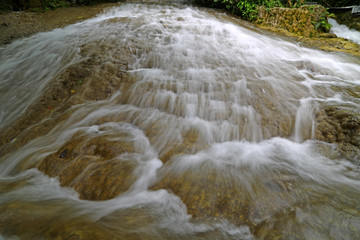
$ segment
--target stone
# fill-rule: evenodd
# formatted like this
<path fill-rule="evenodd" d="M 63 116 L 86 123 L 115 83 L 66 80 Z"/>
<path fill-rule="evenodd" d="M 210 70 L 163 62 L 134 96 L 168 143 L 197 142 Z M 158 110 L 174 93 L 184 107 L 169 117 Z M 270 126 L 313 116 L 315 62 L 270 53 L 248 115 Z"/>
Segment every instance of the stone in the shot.
<path fill-rule="evenodd" d="M 289 192 L 298 191 L 296 180 L 285 175 L 281 176 L 264 176 L 253 175 L 249 178 L 241 178 L 244 170 L 235 166 L 218 167 L 217 165 L 205 161 L 200 166 L 180 170 L 171 166 L 172 162 L 168 163 L 169 168 L 160 170 L 159 177 L 160 181 L 152 187 L 153 190 L 166 189 L 178 196 L 187 207 L 187 212 L 193 217 L 194 221 L 216 221 L 220 219 L 226 219 L 237 226 L 248 225 L 253 233 L 269 216 L 283 211 L 283 206 L 277 199 L 281 198 L 285 202 L 287 201 L 292 202 Z M 262 199 L 260 204 L 254 203 L 259 199 L 253 195 L 266 192 L 266 200 Z M 201 169 L 201 173 L 199 175 L 199 169 Z M 182 161 L 177 159 L 173 161 Z"/>
<path fill-rule="evenodd" d="M 319 36 L 319 37 L 324 38 L 337 38 L 337 35 L 333 33 L 321 33 Z"/>
<path fill-rule="evenodd" d="M 359 114 L 346 109 L 342 109 L 338 107 L 331 106 L 324 108 L 324 110 L 316 114 L 317 121 L 317 125 L 316 134 L 315 138 L 319 140 L 331 143 L 337 144 L 340 151 L 347 159 L 360 166 L 360 116 Z"/>
<path fill-rule="evenodd" d="M 264 26 L 268 26 L 285 29 L 287 31 L 294 34 L 303 36 L 310 37 L 314 36 L 320 33 L 320 29 L 316 30 L 312 22 L 320 22 L 320 16 L 326 12 L 325 8 L 319 5 L 310 6 L 302 6 L 299 8 L 282 8 L 276 7 L 269 10 L 264 7 L 258 7 L 258 17 L 257 24 Z"/>
<path fill-rule="evenodd" d="M 78 192 L 81 199 L 92 200 L 104 200 L 113 198 L 129 189 L 135 180 L 133 172 L 136 167 L 135 161 L 123 160 L 120 155 L 124 153 L 129 154 L 135 152 L 131 142 L 126 141 L 125 134 L 115 135 L 106 135 L 94 137 L 86 136 L 83 132 L 79 132 L 70 140 L 65 143 L 59 150 L 59 151 L 48 156 L 37 166 L 39 170 L 52 177 L 57 177 L 61 185 L 74 188 Z M 110 141 L 111 137 L 116 137 L 118 141 Z"/>
<path fill-rule="evenodd" d="M 65 158 L 67 156 L 68 150 L 69 149 L 66 149 L 60 153 L 59 158 Z"/>

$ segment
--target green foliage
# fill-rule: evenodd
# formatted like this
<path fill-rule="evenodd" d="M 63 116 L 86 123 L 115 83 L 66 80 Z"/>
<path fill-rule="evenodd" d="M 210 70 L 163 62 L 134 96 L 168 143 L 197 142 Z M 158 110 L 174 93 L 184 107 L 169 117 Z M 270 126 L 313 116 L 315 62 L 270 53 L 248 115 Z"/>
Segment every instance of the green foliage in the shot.
<path fill-rule="evenodd" d="M 257 10 L 258 6 L 264 6 L 268 9 L 275 7 L 297 7 L 303 4 L 304 0 L 193 0 L 196 2 L 209 7 L 219 7 L 224 8 L 233 13 L 240 16 L 244 19 L 252 21 L 256 19 L 257 15 Z"/>
<path fill-rule="evenodd" d="M 308 9 L 310 13 L 314 13 L 314 7 L 316 6 L 313 5 L 309 5 L 311 6 L 307 6 Z"/>
<path fill-rule="evenodd" d="M 76 4 L 89 5 L 90 5 L 103 2 L 117 2 L 120 0 L 76 0 Z"/>
<path fill-rule="evenodd" d="M 257 14 L 257 4 L 250 0 L 246 0 L 244 1 L 239 1 L 236 6 L 239 12 L 242 16 L 243 18 L 251 21 L 255 19 Z"/>
<path fill-rule="evenodd" d="M 66 7 L 70 5 L 68 1 L 66 0 L 42 0 L 41 3 L 43 8 L 46 10 L 59 8 Z"/>
<path fill-rule="evenodd" d="M 319 29 L 324 32 L 329 32 L 329 31 L 332 26 L 328 21 L 327 19 L 330 17 L 334 17 L 334 15 L 333 14 L 329 14 L 329 12 L 326 12 L 322 14 L 319 21 L 317 22 L 313 22 L 314 27 L 316 30 Z"/>
<path fill-rule="evenodd" d="M 271 7 L 282 6 L 281 1 L 279 0 L 193 0 L 196 2 L 209 7 L 219 7 L 224 8 L 233 13 L 240 16 L 245 19 L 250 20 L 255 20 L 257 13 L 257 7 L 261 5 L 263 5 L 270 8 Z"/>
<path fill-rule="evenodd" d="M 19 0 L 0 0 L 0 11 L 20 11 L 25 9 L 25 7 L 21 1 Z"/>
<path fill-rule="evenodd" d="M 11 0 L 0 0 L 0 11 L 9 11 L 14 10 L 13 7 L 14 4 L 13 3 Z"/>

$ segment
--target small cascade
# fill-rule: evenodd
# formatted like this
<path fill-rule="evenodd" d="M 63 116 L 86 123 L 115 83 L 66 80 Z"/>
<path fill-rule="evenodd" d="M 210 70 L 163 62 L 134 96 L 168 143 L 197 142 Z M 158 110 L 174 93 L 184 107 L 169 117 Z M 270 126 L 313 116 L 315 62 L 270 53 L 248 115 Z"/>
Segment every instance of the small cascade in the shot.
<path fill-rule="evenodd" d="M 354 29 L 351 29 L 345 25 L 342 25 L 338 23 L 337 22 L 335 19 L 328 19 L 329 22 L 332 26 L 330 30 L 330 32 L 334 33 L 335 34 L 339 37 L 341 37 L 349 40 L 358 44 L 360 44 L 360 32 Z"/>
<path fill-rule="evenodd" d="M 194 7 L 187 4 L 161 3 L 123 3 L 92 19 L 14 42 L 0 50 L 0 125 L 4 139 L 11 139 L 0 148 L 0 239 L 227 239 L 359 239 L 360 217 L 360 170 L 355 158 L 345 156 L 334 142 L 347 136 L 332 132 L 338 128 L 355 132 L 360 106 L 360 60 L 354 57 L 305 48 L 291 42 L 253 30 L 222 11 Z M 329 115 L 345 120 L 339 123 L 329 121 Z M 324 141 L 317 139 L 320 131 L 323 135 Z M 356 137 L 347 143 L 356 142 Z"/>

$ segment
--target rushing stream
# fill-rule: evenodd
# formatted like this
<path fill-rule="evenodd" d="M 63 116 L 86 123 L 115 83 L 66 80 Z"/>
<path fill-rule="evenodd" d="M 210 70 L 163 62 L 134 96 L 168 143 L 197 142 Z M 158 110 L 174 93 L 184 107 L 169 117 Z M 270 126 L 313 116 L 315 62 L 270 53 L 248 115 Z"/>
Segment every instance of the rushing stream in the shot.
<path fill-rule="evenodd" d="M 336 20 L 332 19 L 328 19 L 329 22 L 332 26 L 330 32 L 334 33 L 339 37 L 345 38 L 358 44 L 360 44 L 360 32 L 354 29 L 350 29 L 345 25 L 338 24 Z"/>
<path fill-rule="evenodd" d="M 15 135 L 1 148 L 0 157 L 0 239 L 337 239 L 360 239 L 360 168 L 353 159 L 345 158 L 335 145 L 315 140 L 317 132 L 316 113 L 327 107 L 334 106 L 360 113 L 360 59 L 343 54 L 327 53 L 302 47 L 290 42 L 252 30 L 224 12 L 174 4 L 148 4 L 126 3 L 114 8 L 95 18 L 60 29 L 16 41 L 0 50 L 0 129 L 5 131 L 35 108 L 36 101 L 57 82 L 70 78 L 83 80 L 68 89 L 73 105 L 60 112 L 49 113 L 38 123 L 27 127 L 26 136 Z M 51 112 L 45 102 L 42 110 Z"/>

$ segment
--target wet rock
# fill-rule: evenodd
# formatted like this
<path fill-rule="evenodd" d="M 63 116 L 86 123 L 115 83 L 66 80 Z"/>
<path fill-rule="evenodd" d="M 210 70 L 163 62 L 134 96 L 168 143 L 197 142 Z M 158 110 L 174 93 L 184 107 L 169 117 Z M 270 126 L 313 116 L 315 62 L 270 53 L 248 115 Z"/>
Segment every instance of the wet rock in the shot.
<path fill-rule="evenodd" d="M 104 3 L 102 4 L 98 4 L 94 6 L 83 6 L 63 8 L 58 8 L 54 10 L 43 12 L 32 12 L 28 11 L 12 12 L 4 12 L 0 14 L 0 22 L 7 23 L 8 27 L 0 26 L 4 28 L 0 30 L 0 45 L 10 43 L 16 39 L 29 36 L 39 32 L 49 31 L 55 28 L 60 28 L 73 23 L 95 16 L 103 11 L 105 8 L 114 6 L 114 3 Z M 35 8 L 40 7 L 41 0 L 21 0 L 23 5 L 21 6 L 18 5 L 16 10 L 24 10 L 24 8 Z M 79 16 L 84 16 L 80 20 Z"/>
<path fill-rule="evenodd" d="M 313 48 L 317 48 L 324 51 L 330 52 L 334 52 L 338 51 L 347 53 L 355 56 L 360 57 L 360 47 L 358 44 L 354 43 L 342 38 L 304 38 L 302 37 L 299 39 L 305 46 Z"/>
<path fill-rule="evenodd" d="M 33 203 L 29 202 L 12 202 L 0 205 L 0 227 L 2 236 L 11 238 L 15 235 L 19 239 L 71 239 L 75 240 L 90 239 L 126 239 L 121 237 L 116 238 L 114 234 L 110 234 L 108 230 L 102 225 L 93 221 L 89 216 L 71 216 L 70 212 L 75 209 L 68 205 L 59 203 L 57 207 L 52 206 L 46 202 L 37 202 Z"/>
<path fill-rule="evenodd" d="M 12 126 L 5 129 L 1 132 L 0 143 L 0 151 L 2 155 L 15 149 L 29 141 L 39 136 L 46 134 L 60 122 L 66 119 L 70 114 L 67 110 L 74 105 L 94 100 L 103 100 L 107 98 L 117 91 L 127 87 L 130 83 L 126 71 L 126 67 L 132 58 L 127 50 L 118 46 L 113 42 L 110 41 L 107 43 L 92 42 L 85 46 L 81 46 L 81 53 L 86 60 L 68 67 L 62 74 L 55 79 L 45 88 L 41 97 L 28 108 L 27 112 L 15 121 Z M 109 58 L 108 51 L 113 51 L 117 58 Z M 17 140 L 15 143 L 10 143 L 16 136 Z"/>
<path fill-rule="evenodd" d="M 294 39 L 295 41 L 300 42 L 306 47 L 315 48 L 329 52 L 344 52 L 355 56 L 360 57 L 359 45 L 342 38 L 338 38 L 331 34 L 325 34 L 318 29 L 315 29 L 313 22 L 320 22 L 320 17 L 326 13 L 326 10 L 320 6 L 316 6 L 312 8 L 308 6 L 303 6 L 297 9 L 281 8 L 272 8 L 270 11 L 263 7 L 260 7 L 258 13 L 258 19 L 256 23 L 258 27 L 264 30 L 277 33 Z M 358 19 L 354 19 L 355 25 L 351 26 L 356 29 L 355 24 L 360 26 Z M 342 24 L 346 24 L 337 17 L 337 21 Z M 348 21 L 350 16 L 346 16 L 344 21 Z"/>
<path fill-rule="evenodd" d="M 76 136 L 61 147 L 59 151 L 46 157 L 38 166 L 39 170 L 52 177 L 57 177 L 61 185 L 74 188 L 78 192 L 81 199 L 94 200 L 103 200 L 110 199 L 129 189 L 134 180 L 133 172 L 136 167 L 135 162 L 131 162 L 127 160 L 122 159 L 121 154 L 130 154 L 134 152 L 133 144 L 125 140 L 121 141 L 125 136 L 116 136 L 120 139 L 116 141 L 108 140 L 114 135 L 104 135 L 99 137 L 83 136 Z"/>
<path fill-rule="evenodd" d="M 347 26 L 352 29 L 354 29 L 360 31 L 360 16 L 356 16 L 352 14 L 351 15 L 351 11 L 346 11 L 348 12 L 340 12 L 336 13 L 336 21 L 340 24 L 346 25 Z"/>
<path fill-rule="evenodd" d="M 286 175 L 279 177 L 270 176 L 262 177 L 250 174 L 248 175 L 242 170 L 233 166 L 223 167 L 216 166 L 205 162 L 199 166 L 186 168 L 173 167 L 174 162 L 168 162 L 166 167 L 160 171 L 159 177 L 160 181 L 151 188 L 155 190 L 160 189 L 166 189 L 178 196 L 186 206 L 188 214 L 192 215 L 194 221 L 217 221 L 224 219 L 238 226 L 246 225 L 250 227 L 251 231 L 255 231 L 268 217 L 283 211 L 287 201 L 291 202 L 290 194 L 296 186 L 296 182 L 292 179 L 286 179 Z M 174 159 L 171 161 L 176 161 L 180 159 Z M 247 176 L 242 178 L 245 174 Z"/>
<path fill-rule="evenodd" d="M 165 175 L 159 184 L 153 187 L 156 189 L 170 189 L 175 194 L 180 197 L 187 207 L 188 213 L 192 215 L 195 219 L 225 218 L 235 222 L 238 225 L 249 223 L 249 214 L 250 210 L 249 205 L 249 200 L 247 196 L 242 194 L 237 188 L 230 188 L 231 183 L 227 183 L 225 179 L 221 179 L 217 174 L 215 170 L 206 174 L 196 174 L 192 172 L 177 174 L 176 173 Z M 212 186 L 208 184 L 212 182 Z"/>
<path fill-rule="evenodd" d="M 59 158 L 65 158 L 67 156 L 68 150 L 69 149 L 66 149 L 60 153 Z"/>
<path fill-rule="evenodd" d="M 316 139 L 327 142 L 332 143 L 338 144 L 338 148 L 345 157 L 352 161 L 356 164 L 360 165 L 360 116 L 359 114 L 349 110 L 331 106 L 316 114 L 317 120 Z"/>
<path fill-rule="evenodd" d="M 167 146 L 166 150 L 162 151 L 159 156 L 161 160 L 165 163 L 171 159 L 172 157 L 176 157 L 177 155 L 188 154 L 193 154 L 199 151 L 200 150 L 207 149 L 209 146 L 206 144 L 199 143 L 199 133 L 195 130 L 190 130 L 183 134 L 181 143 L 168 143 Z M 150 139 L 151 141 L 151 137 L 150 135 Z"/>
<path fill-rule="evenodd" d="M 303 6 L 299 8 L 273 8 L 269 10 L 264 7 L 258 8 L 258 18 L 257 22 L 259 25 L 275 27 L 276 28 L 280 28 L 294 34 L 309 37 L 311 37 L 316 35 L 321 31 L 314 28 L 313 22 L 320 22 L 320 16 L 326 12 L 325 8 L 319 5 L 315 5 L 310 10 L 309 6 Z"/>
<path fill-rule="evenodd" d="M 337 38 L 336 34 L 332 33 L 321 33 L 319 36 L 319 37 L 324 38 Z"/>

